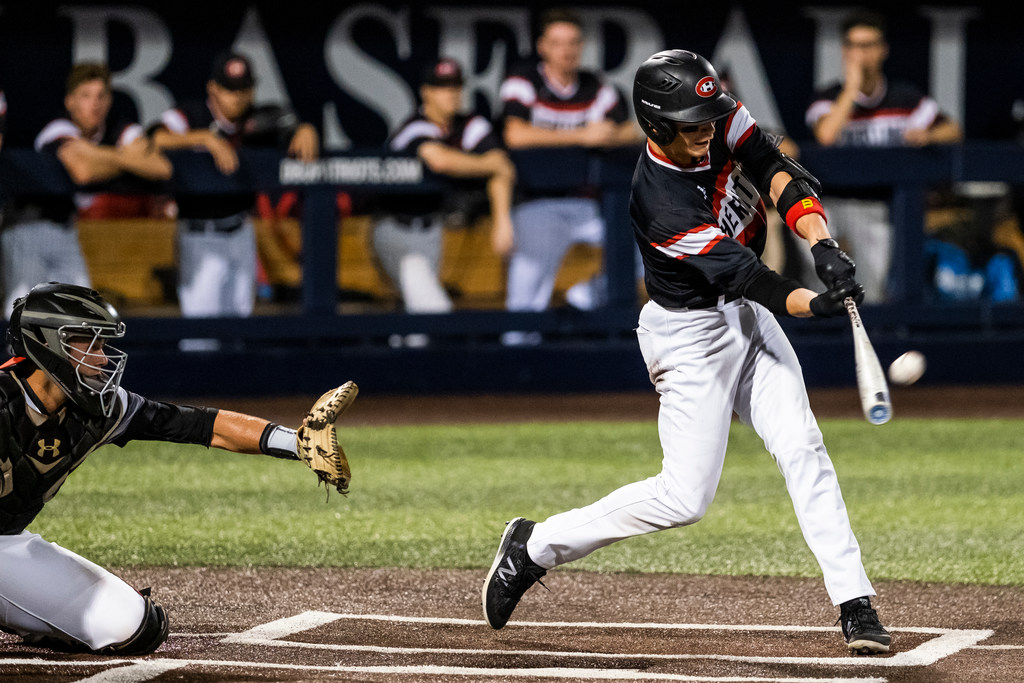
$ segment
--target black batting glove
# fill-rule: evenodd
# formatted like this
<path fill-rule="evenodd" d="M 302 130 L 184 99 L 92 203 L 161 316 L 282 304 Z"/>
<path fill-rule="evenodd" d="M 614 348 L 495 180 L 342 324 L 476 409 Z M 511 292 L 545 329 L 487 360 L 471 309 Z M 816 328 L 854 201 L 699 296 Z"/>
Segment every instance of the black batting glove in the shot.
<path fill-rule="evenodd" d="M 814 298 L 809 303 L 810 310 L 815 317 L 828 318 L 843 315 L 846 311 L 844 302 L 846 298 L 853 298 L 854 302 L 859 305 L 864 301 L 864 291 L 862 285 L 850 279 L 837 282 L 835 286 Z"/>
<path fill-rule="evenodd" d="M 840 249 L 838 244 L 832 237 L 818 241 L 811 248 L 816 274 L 829 290 L 836 286 L 839 281 L 854 279 L 856 266 L 853 260 L 844 251 Z"/>

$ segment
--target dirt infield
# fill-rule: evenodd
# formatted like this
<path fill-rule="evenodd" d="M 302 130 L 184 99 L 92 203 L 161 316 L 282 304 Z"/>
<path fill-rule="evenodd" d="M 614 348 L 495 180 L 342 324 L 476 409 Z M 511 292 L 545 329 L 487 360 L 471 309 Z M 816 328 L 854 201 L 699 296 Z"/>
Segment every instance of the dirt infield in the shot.
<path fill-rule="evenodd" d="M 527 595 L 509 626 L 495 633 L 482 622 L 479 597 L 484 570 L 132 568 L 117 572 L 136 587 L 151 586 L 172 620 L 171 638 L 152 656 L 128 660 L 55 653 L 21 644 L 20 639 L 0 633 L 0 681 L 84 681 L 120 683 L 143 681 L 483 681 L 790 681 L 804 683 L 838 681 L 910 683 L 1024 681 L 1024 588 L 879 582 L 876 604 L 895 641 L 891 654 L 867 658 L 848 656 L 835 623 L 836 616 L 819 579 L 595 573 L 558 569 L 544 579 L 550 591 L 536 586 Z M 655 419 L 657 396 L 648 394 L 541 397 L 361 397 L 345 419 L 349 424 L 450 423 L 479 421 Z M 901 389 L 894 392 L 895 416 L 1023 417 L 1024 390 L 1012 388 Z M 216 403 L 293 424 L 308 401 L 292 398 L 272 401 Z M 854 390 L 812 391 L 812 402 L 819 416 L 858 416 Z"/>
<path fill-rule="evenodd" d="M 881 582 L 876 603 L 894 634 L 893 652 L 885 656 L 853 657 L 846 653 L 819 580 L 804 579 L 615 574 L 557 571 L 545 578 L 550 592 L 536 586 L 525 597 L 511 624 L 496 633 L 483 623 L 480 612 L 481 571 L 451 570 L 440 571 L 256 569 L 129 569 L 121 574 L 136 586 L 153 585 L 173 624 L 171 637 L 154 655 L 132 661 L 53 653 L 22 645 L 14 637 L 0 636 L 0 679 L 26 681 L 364 681 L 526 681 L 663 680 L 686 681 L 885 681 L 901 683 L 1024 681 L 1024 632 L 1020 612 L 1024 589 Z"/>

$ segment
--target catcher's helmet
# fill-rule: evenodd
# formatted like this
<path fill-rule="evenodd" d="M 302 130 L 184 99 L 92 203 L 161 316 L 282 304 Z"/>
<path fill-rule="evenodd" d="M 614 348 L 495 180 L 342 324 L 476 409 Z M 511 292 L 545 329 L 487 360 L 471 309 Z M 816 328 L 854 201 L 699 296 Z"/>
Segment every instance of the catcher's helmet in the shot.
<path fill-rule="evenodd" d="M 87 287 L 51 282 L 35 286 L 28 295 L 16 300 L 8 326 L 8 340 L 15 355 L 28 358 L 46 374 L 77 405 L 91 414 L 110 417 L 116 404 L 115 398 L 125 366 L 126 354 L 104 343 L 106 339 L 122 338 L 126 329 L 116 310 L 97 292 Z M 70 346 L 73 340 L 88 342 L 84 350 Z"/>
<path fill-rule="evenodd" d="M 717 72 L 707 59 L 690 51 L 675 49 L 655 53 L 639 66 L 635 76 L 633 90 L 634 111 L 641 128 L 658 145 L 668 145 L 675 137 L 677 132 L 673 122 L 688 124 L 701 124 L 721 118 L 729 114 L 737 105 L 736 101 L 723 90 Z"/>

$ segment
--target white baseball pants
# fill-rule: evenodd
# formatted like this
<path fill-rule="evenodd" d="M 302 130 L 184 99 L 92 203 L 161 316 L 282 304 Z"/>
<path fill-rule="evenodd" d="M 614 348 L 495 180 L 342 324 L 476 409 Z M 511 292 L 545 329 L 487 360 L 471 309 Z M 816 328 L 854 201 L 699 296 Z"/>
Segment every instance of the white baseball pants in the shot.
<path fill-rule="evenodd" d="M 44 637 L 54 638 L 74 644 L 82 644 L 94 650 L 126 641 L 134 635 L 142 623 L 145 615 L 145 600 L 135 589 L 103 568 L 31 532 L 25 531 L 16 535 L 0 535 L 0 627 L 30 639 Z"/>
<path fill-rule="evenodd" d="M 604 242 L 604 225 L 597 200 L 587 198 L 551 198 L 527 201 L 515 207 L 512 216 L 515 234 L 515 249 L 509 260 L 506 307 L 511 311 L 542 311 L 547 309 L 551 299 L 560 266 L 569 248 L 576 243 L 600 245 Z M 604 293 L 595 291 L 581 298 L 596 304 L 604 299 Z M 604 282 L 596 278 L 587 285 L 598 289 Z"/>
<path fill-rule="evenodd" d="M 641 350 L 652 381 L 660 395 L 659 432 L 663 452 L 662 471 L 654 477 L 624 486 L 591 505 L 552 516 L 536 526 L 527 546 L 530 558 L 548 569 L 583 557 L 597 549 L 622 539 L 699 522 L 711 503 L 721 475 L 733 412 L 758 432 L 783 475 L 804 537 L 823 571 L 826 588 L 833 603 L 875 594 L 864 570 L 837 479 L 809 403 L 798 358 L 774 316 L 761 305 L 742 299 L 707 309 L 670 311 L 650 301 L 643 307 L 637 332 Z"/>
<path fill-rule="evenodd" d="M 88 268 L 81 249 L 77 227 L 69 227 L 46 220 L 36 220 L 15 225 L 5 229 L 0 234 L 1 273 L 3 282 L 3 317 L 9 319 L 16 299 L 26 295 L 35 285 L 50 281 L 56 281 L 84 286 L 91 286 Z"/>
<path fill-rule="evenodd" d="M 178 296 L 183 317 L 215 317 L 219 316 L 248 317 L 254 311 L 256 288 L 256 267 L 258 257 L 254 226 L 246 215 L 240 227 L 231 232 L 189 232 L 186 220 L 179 220 L 178 241 L 179 279 Z"/>

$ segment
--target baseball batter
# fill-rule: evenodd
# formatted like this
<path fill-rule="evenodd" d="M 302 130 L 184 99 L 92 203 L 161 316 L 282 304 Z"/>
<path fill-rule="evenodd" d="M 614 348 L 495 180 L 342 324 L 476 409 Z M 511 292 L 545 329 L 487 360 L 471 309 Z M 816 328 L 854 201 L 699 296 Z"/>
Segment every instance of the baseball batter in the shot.
<path fill-rule="evenodd" d="M 803 535 L 824 573 L 825 586 L 834 605 L 841 605 L 841 623 L 848 648 L 859 653 L 888 652 L 891 639 L 869 603 L 874 591 L 866 575 L 836 476 L 809 404 L 798 359 L 774 316 L 827 317 L 845 314 L 843 299 L 862 297 L 852 261 L 830 240 L 813 176 L 781 152 L 755 122 L 749 111 L 722 90 L 715 70 L 705 58 L 684 50 L 668 50 L 651 56 L 636 72 L 633 97 L 636 115 L 649 140 L 634 174 L 630 210 L 635 236 L 643 258 L 650 301 L 643 307 L 637 331 L 640 349 L 660 399 L 659 432 L 663 452 L 662 471 L 654 477 L 622 487 L 598 502 L 553 516 L 538 524 L 518 517 L 507 525 L 482 593 L 485 618 L 495 630 L 504 626 L 524 592 L 547 571 L 624 538 L 699 522 L 712 502 L 722 470 L 733 412 L 757 431 L 783 474 Z M 828 289 L 820 295 L 776 274 L 758 259 L 765 240 L 765 208 L 758 189 L 768 193 L 788 226 L 811 243 L 818 274 Z"/>
<path fill-rule="evenodd" d="M 240 453 L 267 454 L 278 458 L 307 460 L 310 447 L 327 452 L 334 443 L 332 415 L 329 438 L 321 438 L 322 430 L 314 430 L 309 418 L 298 431 L 241 413 L 153 401 L 119 387 L 127 356 L 106 342 L 123 337 L 125 328 L 115 309 L 95 291 L 77 285 L 50 283 L 38 285 L 14 304 L 7 337 L 15 356 L 0 367 L 0 630 L 21 635 L 28 644 L 62 650 L 119 656 L 150 654 L 167 638 L 169 626 L 165 610 L 150 597 L 148 589 L 139 591 L 99 566 L 27 530 L 46 503 L 55 496 L 69 475 L 96 449 L 109 443 L 122 447 L 133 439 L 198 444 Z M 335 412 L 356 396 L 346 384 L 331 395 Z M 349 483 L 345 461 L 342 485 Z"/>

